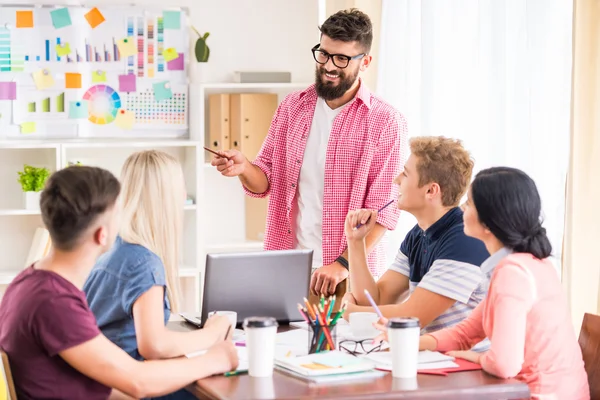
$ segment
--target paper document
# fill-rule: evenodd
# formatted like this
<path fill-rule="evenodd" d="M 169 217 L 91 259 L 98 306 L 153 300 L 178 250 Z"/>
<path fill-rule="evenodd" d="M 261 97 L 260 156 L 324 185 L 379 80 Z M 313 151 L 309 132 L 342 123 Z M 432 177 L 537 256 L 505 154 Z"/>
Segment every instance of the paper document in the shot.
<path fill-rule="evenodd" d="M 425 350 L 426 351 L 420 351 L 418 357 L 418 370 L 445 368 L 457 368 L 460 366 L 452 361 L 455 359 L 452 357 L 438 352 Z M 391 361 L 391 352 L 377 352 L 362 356 L 376 363 L 378 368 L 385 369 L 391 369 L 392 361 Z"/>

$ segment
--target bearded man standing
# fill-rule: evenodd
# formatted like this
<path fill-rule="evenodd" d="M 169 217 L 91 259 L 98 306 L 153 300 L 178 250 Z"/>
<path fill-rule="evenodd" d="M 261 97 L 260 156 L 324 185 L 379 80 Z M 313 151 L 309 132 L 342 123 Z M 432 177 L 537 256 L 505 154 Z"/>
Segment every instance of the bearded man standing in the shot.
<path fill-rule="evenodd" d="M 347 243 L 344 233 L 344 221 L 349 210 L 364 208 L 379 209 L 398 196 L 393 180 L 402 168 L 406 157 L 407 132 L 405 119 L 398 111 L 369 91 L 361 77 L 372 61 L 370 53 L 373 37 L 371 21 L 367 15 L 353 8 L 332 14 L 322 25 L 320 43 L 311 49 L 316 64 L 314 85 L 288 95 L 278 107 L 263 145 L 255 160 L 251 162 L 240 152 L 233 150 L 222 152 L 211 161 L 224 177 L 238 176 L 247 195 L 254 197 L 270 196 L 269 201 L 264 246 L 265 250 L 313 249 L 313 272 L 310 287 L 311 297 L 335 294 L 340 300 L 348 287 Z M 394 230 L 400 213 L 396 207 L 388 207 L 377 215 L 377 223 L 365 241 L 369 254 L 368 263 L 371 272 L 376 278 L 385 271 L 385 253 L 380 240 L 387 230 Z"/>

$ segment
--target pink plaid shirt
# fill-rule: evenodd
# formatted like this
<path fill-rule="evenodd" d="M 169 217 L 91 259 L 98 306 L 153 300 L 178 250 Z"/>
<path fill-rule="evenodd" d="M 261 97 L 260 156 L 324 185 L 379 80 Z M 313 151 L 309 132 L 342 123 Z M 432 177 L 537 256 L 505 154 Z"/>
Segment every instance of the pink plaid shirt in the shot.
<path fill-rule="evenodd" d="M 344 231 L 344 222 L 348 211 L 361 208 L 378 209 L 397 196 L 398 187 L 392 183 L 406 160 L 406 148 L 407 130 L 404 117 L 391 106 L 371 93 L 362 81 L 355 99 L 348 103 L 334 120 L 326 152 L 323 204 L 322 248 L 324 265 L 331 264 L 347 247 Z M 294 216 L 296 192 L 304 153 L 317 99 L 317 95 L 314 84 L 304 90 L 289 94 L 278 107 L 266 138 L 259 153 L 253 163 L 265 173 L 269 181 L 269 188 L 265 193 L 257 194 L 244 189 L 248 195 L 254 197 L 270 196 L 268 210 L 264 246 L 265 250 L 293 249 L 295 244 Z M 368 256 L 369 267 L 374 276 L 380 276 L 385 268 L 385 254 L 381 242 Z M 377 222 L 390 230 L 395 229 L 400 211 L 392 204 L 379 214 Z"/>

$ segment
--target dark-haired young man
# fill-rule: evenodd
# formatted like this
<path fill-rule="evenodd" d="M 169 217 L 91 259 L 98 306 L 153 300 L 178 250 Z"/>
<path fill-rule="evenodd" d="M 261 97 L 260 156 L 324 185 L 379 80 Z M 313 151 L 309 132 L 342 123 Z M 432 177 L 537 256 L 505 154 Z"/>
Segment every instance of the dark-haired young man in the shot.
<path fill-rule="evenodd" d="M 315 84 L 304 90 L 292 93 L 281 103 L 273 119 L 268 135 L 256 160 L 250 162 L 239 151 L 226 151 L 222 155 L 228 157 L 215 157 L 212 163 L 223 176 L 238 176 L 247 194 L 254 197 L 270 196 L 264 246 L 266 250 L 308 248 L 314 251 L 313 265 L 314 271 L 310 289 L 313 295 L 336 293 L 340 299 L 347 285 L 339 285 L 348 278 L 347 246 L 344 234 L 344 221 L 348 210 L 364 208 L 378 209 L 397 196 L 392 181 L 400 170 L 405 158 L 406 123 L 403 117 L 392 107 L 370 92 L 359 76 L 369 67 L 372 58 L 369 54 L 373 37 L 371 21 L 367 15 L 355 9 L 334 13 L 320 26 L 321 40 L 311 50 L 316 63 Z M 384 250 L 379 241 L 386 231 L 395 229 L 399 213 L 393 206 L 378 214 L 377 224 L 367 238 L 370 272 L 377 277 L 385 267 Z"/>
<path fill-rule="evenodd" d="M 111 173 L 99 168 L 79 166 L 64 169 L 54 173 L 47 182 L 40 201 L 42 218 L 52 240 L 52 249 L 47 256 L 21 272 L 8 287 L 0 305 L 0 348 L 8 355 L 18 399 L 96 399 L 123 398 L 123 393 L 136 398 L 143 398 L 171 393 L 203 377 L 232 370 L 238 365 L 237 353 L 231 340 L 222 340 L 200 357 L 143 362 L 135 360 L 102 334 L 88 305 L 82 287 L 98 256 L 110 248 L 116 237 L 118 225 L 118 207 L 116 201 L 120 191 L 120 183 Z"/>

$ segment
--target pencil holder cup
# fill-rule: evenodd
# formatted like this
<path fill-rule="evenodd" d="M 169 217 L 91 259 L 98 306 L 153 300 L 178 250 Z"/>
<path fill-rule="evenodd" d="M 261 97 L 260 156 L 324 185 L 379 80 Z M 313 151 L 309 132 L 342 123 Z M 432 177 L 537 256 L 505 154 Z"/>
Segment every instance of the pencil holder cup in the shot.
<path fill-rule="evenodd" d="M 337 344 L 336 325 L 328 326 L 324 326 L 311 324 L 309 327 L 309 349 L 308 353 L 311 354 L 327 351 L 336 350 Z"/>

